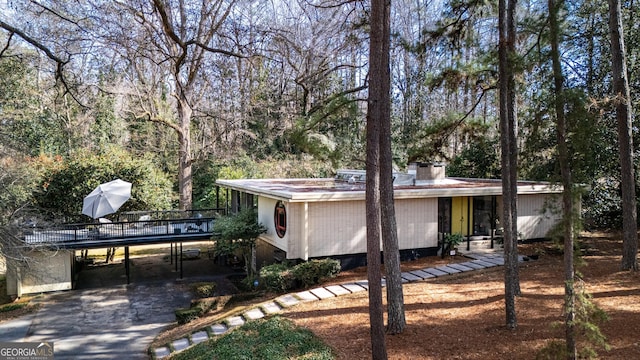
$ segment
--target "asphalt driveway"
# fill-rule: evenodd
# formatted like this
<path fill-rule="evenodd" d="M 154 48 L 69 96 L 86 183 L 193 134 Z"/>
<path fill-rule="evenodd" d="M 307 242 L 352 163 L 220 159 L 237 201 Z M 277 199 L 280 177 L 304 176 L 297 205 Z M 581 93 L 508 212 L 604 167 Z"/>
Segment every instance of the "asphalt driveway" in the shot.
<path fill-rule="evenodd" d="M 226 279 L 225 269 L 217 266 L 209 259 L 185 261 L 184 278 L 179 280 L 179 274 L 170 264 L 162 264 L 161 258 L 146 257 L 132 260 L 132 282 L 127 286 L 123 264 L 116 264 L 81 272 L 76 290 L 45 295 L 40 301 L 42 305 L 38 312 L 16 320 L 0 323 L 0 341 L 38 342 L 51 340 L 54 344 L 54 355 L 56 359 L 148 359 L 146 348 L 160 331 L 175 321 L 174 309 L 189 306 L 192 296 L 188 289 L 189 282 L 206 280 L 219 282 L 220 293 L 232 291 Z"/>

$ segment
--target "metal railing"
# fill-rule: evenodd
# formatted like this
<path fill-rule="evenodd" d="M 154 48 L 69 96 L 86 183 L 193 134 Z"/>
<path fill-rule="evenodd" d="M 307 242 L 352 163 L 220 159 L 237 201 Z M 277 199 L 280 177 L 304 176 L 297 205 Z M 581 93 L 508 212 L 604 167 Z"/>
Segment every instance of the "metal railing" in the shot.
<path fill-rule="evenodd" d="M 178 238 L 196 235 L 204 237 L 213 233 L 215 217 L 198 217 L 197 218 L 165 219 L 124 221 L 101 223 L 66 224 L 58 226 L 45 228 L 33 227 L 26 232 L 24 238 L 26 245 L 42 245 L 46 244 L 59 245 L 87 242 L 134 239 L 143 237 L 150 238 Z"/>
<path fill-rule="evenodd" d="M 133 222 L 137 221 L 156 220 L 186 219 L 195 218 L 214 218 L 214 217 L 226 214 L 226 208 L 210 208 L 206 209 L 186 210 L 169 210 L 137 211 L 131 211 L 119 213 L 117 217 L 117 222 L 126 221 Z"/>

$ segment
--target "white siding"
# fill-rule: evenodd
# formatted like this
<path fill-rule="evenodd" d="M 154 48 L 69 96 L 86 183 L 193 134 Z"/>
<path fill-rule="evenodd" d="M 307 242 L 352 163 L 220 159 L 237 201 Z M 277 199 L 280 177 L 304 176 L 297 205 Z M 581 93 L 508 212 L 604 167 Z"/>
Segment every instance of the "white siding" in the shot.
<path fill-rule="evenodd" d="M 258 221 L 267 228 L 266 233 L 260 236 L 261 239 L 274 246 L 286 252 L 288 251 L 287 245 L 290 238 L 290 232 L 288 228 L 283 238 L 278 237 L 275 230 L 274 217 L 275 206 L 278 200 L 264 197 L 258 197 Z M 288 223 L 290 221 L 291 213 L 290 208 L 288 203 L 285 203 Z"/>
<path fill-rule="evenodd" d="M 306 230 L 308 226 L 305 208 L 305 203 L 285 203 L 287 215 L 287 228 L 285 237 L 287 240 L 287 259 L 299 259 L 308 260 L 309 253 Z"/>
<path fill-rule="evenodd" d="M 58 251 L 33 251 L 28 254 L 30 261 L 29 265 L 16 261 L 9 261 L 7 264 L 7 294 L 20 296 L 27 294 L 56 291 L 67 290 L 72 289 L 72 273 L 71 275 L 73 256 L 73 251 L 65 250 Z"/>
<path fill-rule="evenodd" d="M 521 239 L 529 239 L 544 238 L 549 236 L 549 232 L 559 220 L 557 199 L 554 195 L 535 194 L 533 195 L 518 195 L 518 230 Z"/>
<path fill-rule="evenodd" d="M 258 199 L 259 220 L 267 229 L 267 233 L 261 236 L 264 241 L 286 252 L 289 259 L 304 259 L 328 256 L 366 253 L 366 233 L 365 202 L 360 200 L 299 203 L 285 203 L 287 218 L 287 229 L 284 238 L 276 236 L 273 218 L 276 200 L 263 197 Z M 396 214 L 399 246 L 401 250 L 409 249 L 437 247 L 438 198 L 423 198 L 421 199 L 396 199 Z M 548 195 L 518 195 L 518 227 L 522 239 L 544 238 L 559 218 L 544 199 L 553 199 Z M 502 199 L 498 198 L 498 215 L 501 215 Z"/>
<path fill-rule="evenodd" d="M 318 257 L 334 255 L 349 254 L 366 253 L 366 234 L 365 201 L 341 201 L 339 202 L 319 202 L 309 203 L 308 222 L 308 239 L 309 257 Z"/>
<path fill-rule="evenodd" d="M 366 253 L 366 234 L 365 201 L 341 201 L 339 202 L 309 203 L 308 230 L 308 257 L 316 257 L 349 254 Z M 437 247 L 437 199 L 409 199 L 396 201 L 396 214 L 399 246 L 401 250 L 430 247 Z"/>
<path fill-rule="evenodd" d="M 438 198 L 424 198 L 422 199 L 415 199 L 397 200 L 395 205 L 399 246 L 401 250 L 431 247 L 437 247 L 437 234 L 438 226 L 437 222 L 438 216 Z"/>

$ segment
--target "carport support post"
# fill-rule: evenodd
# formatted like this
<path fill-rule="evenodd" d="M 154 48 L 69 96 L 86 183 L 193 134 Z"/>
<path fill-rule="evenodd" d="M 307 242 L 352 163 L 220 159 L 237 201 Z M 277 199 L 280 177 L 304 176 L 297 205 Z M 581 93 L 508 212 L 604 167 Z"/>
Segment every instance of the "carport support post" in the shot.
<path fill-rule="evenodd" d="M 173 242 L 171 242 L 170 245 L 170 264 L 173 264 Z"/>
<path fill-rule="evenodd" d="M 177 242 L 175 243 L 174 254 L 175 258 L 174 265 L 175 269 L 174 271 L 178 272 L 178 244 Z"/>
<path fill-rule="evenodd" d="M 130 273 L 129 254 L 129 246 L 125 246 L 125 268 L 127 280 L 127 284 L 130 284 Z"/>
<path fill-rule="evenodd" d="M 184 278 L 183 277 L 183 256 L 182 251 L 183 253 L 183 246 L 182 248 L 183 243 L 181 241 L 180 244 L 180 279 Z"/>

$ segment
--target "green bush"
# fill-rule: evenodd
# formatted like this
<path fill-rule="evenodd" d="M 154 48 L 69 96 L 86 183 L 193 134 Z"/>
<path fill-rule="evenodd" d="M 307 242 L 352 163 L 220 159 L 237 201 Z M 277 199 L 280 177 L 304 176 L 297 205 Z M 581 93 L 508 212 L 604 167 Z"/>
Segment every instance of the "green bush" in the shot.
<path fill-rule="evenodd" d="M 29 305 L 29 303 L 27 302 L 23 302 L 21 303 L 13 303 L 7 304 L 0 306 L 0 312 L 7 312 L 20 309 L 25 307 Z"/>
<path fill-rule="evenodd" d="M 249 322 L 225 335 L 210 341 L 201 343 L 172 355 L 171 358 L 176 360 L 225 359 L 252 359 L 271 360 L 294 359 L 323 360 L 329 360 L 337 358 L 331 348 L 325 344 L 308 329 L 298 327 L 290 320 L 277 316 Z"/>
<path fill-rule="evenodd" d="M 80 217 L 84 197 L 92 191 L 100 184 L 119 178 L 132 183 L 131 197 L 118 211 L 150 210 L 172 209 L 172 183 L 170 177 L 157 166 L 157 162 L 150 156 L 139 157 L 122 150 L 110 149 L 101 154 L 85 152 L 74 153 L 73 157 L 48 169 L 41 178 L 38 190 L 33 195 L 38 206 L 45 212 L 55 218 L 61 217 L 73 221 L 86 221 L 87 217 Z"/>
<path fill-rule="evenodd" d="M 274 264 L 263 267 L 260 271 L 260 277 L 263 285 L 266 289 L 277 292 L 282 292 L 300 287 L 306 287 L 317 284 L 326 279 L 334 277 L 340 272 L 340 265 L 339 261 L 331 259 L 325 259 L 321 260 L 313 260 L 302 263 L 292 267 L 286 264 Z"/>
<path fill-rule="evenodd" d="M 326 279 L 335 277 L 340 271 L 340 264 L 337 260 L 329 259 L 324 259 L 322 260 L 312 260 L 296 265 L 292 270 L 294 278 L 300 282 L 304 288 L 306 287 L 317 284 Z"/>
<path fill-rule="evenodd" d="M 177 320 L 179 324 L 185 324 L 198 318 L 202 316 L 206 313 L 213 309 L 218 307 L 220 300 L 218 297 L 209 297 L 205 298 L 201 298 L 194 300 L 192 300 L 190 308 L 182 308 L 175 310 L 176 321 Z"/>
<path fill-rule="evenodd" d="M 295 280 L 290 268 L 287 264 L 283 263 L 281 264 L 274 264 L 262 267 L 260 270 L 261 285 L 268 290 L 276 292 L 281 292 L 286 291 L 295 287 Z"/>
<path fill-rule="evenodd" d="M 453 249 L 460 245 L 464 240 L 464 236 L 462 234 L 458 233 L 455 233 L 451 234 L 445 234 L 444 239 L 445 244 L 447 245 L 449 249 Z"/>
<path fill-rule="evenodd" d="M 183 308 L 175 310 L 175 314 L 178 324 L 185 324 L 190 322 L 200 317 L 204 312 L 202 308 L 198 306 L 194 306 L 189 308 Z"/>
<path fill-rule="evenodd" d="M 195 297 L 198 298 L 208 298 L 214 296 L 217 284 L 212 282 L 198 282 L 200 283 L 196 283 L 192 284 L 192 293 L 193 291 Z"/>

